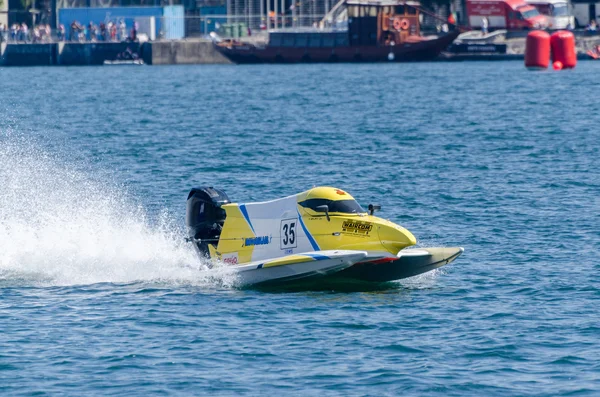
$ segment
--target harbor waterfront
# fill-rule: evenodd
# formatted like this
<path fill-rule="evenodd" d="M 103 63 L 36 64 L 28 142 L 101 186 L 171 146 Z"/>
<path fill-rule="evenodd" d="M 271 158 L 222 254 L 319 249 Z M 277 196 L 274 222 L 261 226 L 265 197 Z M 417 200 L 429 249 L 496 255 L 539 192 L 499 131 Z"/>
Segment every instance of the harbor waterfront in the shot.
<path fill-rule="evenodd" d="M 600 154 L 597 110 L 599 62 L 582 62 L 574 69 L 558 73 L 526 71 L 521 61 L 503 62 L 268 65 L 219 65 L 3 68 L 0 90 L 6 97 L 0 105 L 0 396 L 230 396 L 234 395 L 351 396 L 596 396 L 600 394 L 600 308 Z M 321 185 L 349 190 L 360 205 L 381 204 L 380 216 L 413 231 L 419 247 L 461 246 L 466 249 L 458 260 L 431 273 L 369 289 L 338 289 L 289 291 L 240 289 L 226 267 L 204 270 L 185 236 L 186 199 L 191 187 L 208 185 L 222 188 L 235 202 L 248 203 L 284 197 Z"/>
<path fill-rule="evenodd" d="M 166 40 L 141 43 L 135 42 L 89 42 L 85 43 L 71 42 L 64 42 L 41 44 L 16 44 L 0 43 L 0 66 L 67 66 L 102 65 L 107 61 L 119 60 L 125 52 L 133 53 L 147 65 L 219 64 L 228 64 L 232 62 L 216 49 L 212 41 L 207 39 L 186 39 L 182 40 Z M 493 48 L 483 40 L 475 40 L 470 44 L 462 44 L 463 52 L 443 52 L 435 61 L 480 61 L 503 60 L 523 60 L 525 49 L 525 35 L 521 34 L 516 37 L 511 37 L 504 40 L 494 40 L 493 45 L 505 46 L 504 53 L 492 53 Z M 587 52 L 596 48 L 600 41 L 600 36 L 595 35 L 583 36 L 577 36 L 577 49 L 578 59 L 582 60 L 591 59 Z M 475 51 L 470 53 L 468 47 Z"/>

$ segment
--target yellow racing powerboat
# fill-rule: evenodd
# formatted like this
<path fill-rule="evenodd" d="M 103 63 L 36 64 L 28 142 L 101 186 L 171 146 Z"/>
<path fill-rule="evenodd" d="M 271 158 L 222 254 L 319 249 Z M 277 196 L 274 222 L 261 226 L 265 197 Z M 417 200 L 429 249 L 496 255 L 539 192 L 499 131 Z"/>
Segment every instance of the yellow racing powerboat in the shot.
<path fill-rule="evenodd" d="M 416 239 L 408 230 L 390 221 L 374 216 L 378 206 L 369 205 L 367 210 L 363 209 L 350 194 L 343 190 L 331 187 L 316 187 L 298 194 L 270 201 L 241 204 L 231 203 L 228 197 L 222 190 L 211 187 L 192 188 L 187 198 L 186 219 L 190 241 L 201 258 L 211 261 L 220 261 L 237 269 L 242 285 L 269 284 L 331 277 L 372 282 L 387 282 L 413 276 L 433 270 L 451 262 L 463 252 L 462 247 L 428 248 L 408 248 L 416 244 Z"/>

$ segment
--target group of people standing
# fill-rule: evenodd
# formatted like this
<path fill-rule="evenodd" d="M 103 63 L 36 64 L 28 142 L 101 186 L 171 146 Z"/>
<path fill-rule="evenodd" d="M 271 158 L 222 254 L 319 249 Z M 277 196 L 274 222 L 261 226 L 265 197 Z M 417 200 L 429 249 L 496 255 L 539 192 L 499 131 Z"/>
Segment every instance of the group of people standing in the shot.
<path fill-rule="evenodd" d="M 127 41 L 129 40 L 134 41 L 137 39 L 137 33 L 138 25 L 135 21 L 129 34 L 124 20 L 121 20 L 117 22 L 110 21 L 107 23 L 102 22 L 97 25 L 91 21 L 86 25 L 82 25 L 77 21 L 73 21 L 70 26 L 69 41 Z"/>
<path fill-rule="evenodd" d="M 52 42 L 52 30 L 49 24 L 39 24 L 32 29 L 31 30 L 25 22 L 20 24 L 16 23 L 10 26 L 10 29 L 5 23 L 0 23 L 0 42 L 11 42 L 15 43 L 20 42 L 30 42 L 37 43 Z"/>
<path fill-rule="evenodd" d="M 32 30 L 26 23 L 16 23 L 10 26 L 0 22 L 0 42 L 15 43 L 48 43 L 56 41 L 67 41 L 67 40 L 79 42 L 90 41 L 111 41 L 115 42 L 124 41 L 137 41 L 138 22 L 134 22 L 132 29 L 128 32 L 124 19 L 117 22 L 111 22 L 106 23 L 102 22 L 97 25 L 92 22 L 84 26 L 75 20 L 71 23 L 68 36 L 64 24 L 60 24 L 54 33 L 49 24 L 41 24 L 34 26 Z"/>

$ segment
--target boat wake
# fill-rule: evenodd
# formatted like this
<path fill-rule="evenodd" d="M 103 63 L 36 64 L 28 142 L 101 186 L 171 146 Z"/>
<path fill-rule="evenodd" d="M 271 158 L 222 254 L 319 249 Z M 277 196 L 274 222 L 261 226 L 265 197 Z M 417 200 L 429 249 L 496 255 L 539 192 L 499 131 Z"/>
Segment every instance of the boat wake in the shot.
<path fill-rule="evenodd" d="M 90 175 L 65 161 L 42 150 L 26 138 L 0 131 L 0 285 L 64 286 L 107 282 L 112 283 L 150 282 L 233 287 L 237 280 L 229 268 L 219 267 L 209 270 L 199 262 L 193 251 L 182 239 L 183 233 L 166 211 L 154 219 L 150 219 L 144 209 L 126 194 L 126 190 L 114 184 L 95 181 Z"/>
<path fill-rule="evenodd" d="M 399 287 L 406 289 L 412 289 L 416 290 L 437 288 L 438 278 L 443 275 L 447 274 L 447 269 L 443 268 L 438 268 L 425 273 L 404 279 L 395 281 Z"/>

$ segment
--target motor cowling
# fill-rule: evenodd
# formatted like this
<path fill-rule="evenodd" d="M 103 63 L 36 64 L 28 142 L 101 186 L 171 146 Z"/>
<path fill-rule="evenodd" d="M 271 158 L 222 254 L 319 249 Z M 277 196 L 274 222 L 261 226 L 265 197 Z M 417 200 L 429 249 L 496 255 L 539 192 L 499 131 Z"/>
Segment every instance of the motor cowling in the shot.
<path fill-rule="evenodd" d="M 186 209 L 186 225 L 188 229 L 188 235 L 200 255 L 205 256 L 209 256 L 208 244 L 212 244 L 217 245 L 226 216 L 226 211 L 220 207 L 231 202 L 226 193 L 219 189 L 211 187 L 197 187 L 190 190 L 187 200 Z"/>

